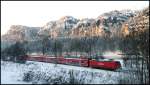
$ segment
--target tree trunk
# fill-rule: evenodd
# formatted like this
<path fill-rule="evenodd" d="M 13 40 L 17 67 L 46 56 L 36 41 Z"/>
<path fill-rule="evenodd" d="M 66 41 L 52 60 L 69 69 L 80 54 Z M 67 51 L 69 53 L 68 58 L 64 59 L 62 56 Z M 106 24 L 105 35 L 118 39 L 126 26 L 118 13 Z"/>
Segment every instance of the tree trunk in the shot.
<path fill-rule="evenodd" d="M 141 74 L 141 82 L 143 85 L 143 57 L 142 59 L 142 63 Z"/>

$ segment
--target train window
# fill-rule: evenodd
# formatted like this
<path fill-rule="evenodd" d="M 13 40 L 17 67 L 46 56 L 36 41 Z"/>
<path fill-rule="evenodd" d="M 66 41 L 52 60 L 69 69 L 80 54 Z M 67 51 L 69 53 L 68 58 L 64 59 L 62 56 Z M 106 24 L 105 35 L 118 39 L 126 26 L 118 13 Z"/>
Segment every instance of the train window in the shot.
<path fill-rule="evenodd" d="M 78 56 L 74 55 L 66 55 L 63 57 L 68 58 L 80 58 L 80 56 L 76 55 Z"/>
<path fill-rule="evenodd" d="M 98 59 L 98 61 L 113 61 L 113 59 Z"/>
<path fill-rule="evenodd" d="M 92 60 L 92 58 L 87 58 L 90 60 Z"/>
<path fill-rule="evenodd" d="M 115 63 L 120 64 L 120 62 L 118 61 Z"/>
<path fill-rule="evenodd" d="M 113 61 L 113 59 L 108 59 L 111 61 Z"/>
<path fill-rule="evenodd" d="M 95 60 L 97 59 L 93 59 L 91 60 Z"/>

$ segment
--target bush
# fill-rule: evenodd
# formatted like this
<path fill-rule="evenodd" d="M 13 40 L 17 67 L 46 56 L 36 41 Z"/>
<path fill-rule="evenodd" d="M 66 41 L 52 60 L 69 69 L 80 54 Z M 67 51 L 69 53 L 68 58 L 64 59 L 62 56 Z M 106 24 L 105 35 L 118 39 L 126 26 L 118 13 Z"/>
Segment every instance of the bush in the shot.
<path fill-rule="evenodd" d="M 31 71 L 26 72 L 28 73 L 24 73 L 23 80 L 24 81 L 29 82 L 33 80 L 34 73 Z"/>
<path fill-rule="evenodd" d="M 24 46 L 24 44 L 19 42 L 17 42 L 13 45 L 11 45 L 11 46 L 6 48 L 2 51 L 1 52 L 2 56 L 1 59 L 4 60 L 12 61 L 20 63 L 25 63 L 25 59 L 24 61 L 23 58 L 25 56 L 21 56 L 26 54 L 26 52 Z"/>

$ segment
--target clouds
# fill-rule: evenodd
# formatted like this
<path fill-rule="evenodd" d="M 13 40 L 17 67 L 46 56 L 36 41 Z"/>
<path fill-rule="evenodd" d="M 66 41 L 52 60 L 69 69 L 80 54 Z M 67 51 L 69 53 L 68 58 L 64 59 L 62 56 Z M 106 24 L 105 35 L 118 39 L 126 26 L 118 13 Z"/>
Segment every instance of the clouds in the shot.
<path fill-rule="evenodd" d="M 86 17 L 91 18 L 95 18 L 101 14 L 105 12 L 108 12 L 112 10 L 132 9 L 135 10 L 141 9 L 149 5 L 149 2 L 147 1 L 69 1 L 71 2 L 65 1 L 26 1 L 2 1 L 1 4 L 1 8 L 2 12 L 1 14 L 2 34 L 3 34 L 9 29 L 10 25 L 17 24 L 31 26 L 42 26 L 49 21 L 54 20 L 56 20 L 63 16 L 68 15 L 72 16 L 76 18 L 81 18 L 81 17 L 85 18 Z"/>

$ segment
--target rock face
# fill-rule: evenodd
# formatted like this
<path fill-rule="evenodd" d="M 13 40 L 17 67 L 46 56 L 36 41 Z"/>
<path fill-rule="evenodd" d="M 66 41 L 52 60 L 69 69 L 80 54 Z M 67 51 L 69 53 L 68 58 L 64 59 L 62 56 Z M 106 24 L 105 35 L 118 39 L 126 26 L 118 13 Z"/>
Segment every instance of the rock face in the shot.
<path fill-rule="evenodd" d="M 45 36 L 49 35 L 51 37 L 61 37 L 68 36 L 68 33 L 71 29 L 72 31 L 72 28 L 76 25 L 79 20 L 78 20 L 75 18 L 71 16 L 65 16 L 56 21 L 51 21 L 47 23 L 47 24 L 43 26 L 41 30 L 39 31 L 39 35 L 45 35 Z"/>
<path fill-rule="evenodd" d="M 117 30 L 121 30 L 120 29 L 123 23 L 129 19 L 131 17 L 135 16 L 136 14 L 137 13 L 130 10 L 115 11 L 117 10 L 113 11 L 112 11 L 108 13 L 105 13 L 99 16 L 95 19 L 88 19 L 88 18 L 80 20 L 77 24 L 73 29 L 71 33 L 72 35 L 81 37 L 84 36 L 102 36 L 106 34 L 106 35 L 109 34 L 109 35 L 113 33 L 116 33 Z"/>
<path fill-rule="evenodd" d="M 137 33 L 144 32 L 144 31 L 149 29 L 149 8 L 147 8 L 143 10 L 138 12 L 138 14 L 136 16 L 132 17 L 127 21 L 126 21 L 124 25 L 123 23 L 122 32 L 124 36 L 129 35 L 129 33 L 134 33 L 132 32 Z"/>
<path fill-rule="evenodd" d="M 131 17 L 135 16 L 136 14 L 136 13 L 130 10 L 123 10 L 121 11 L 112 11 L 108 13 L 105 13 L 101 15 L 95 19 L 93 19 L 85 18 L 80 20 L 75 18 L 71 16 L 65 16 L 56 21 L 51 21 L 49 22 L 45 25 L 42 28 L 39 32 L 39 35 L 48 36 L 55 38 L 58 37 L 83 37 L 88 36 L 86 37 L 93 36 L 101 36 L 105 34 L 110 33 L 121 28 L 122 24 L 123 23 Z"/>
<path fill-rule="evenodd" d="M 87 18 L 80 20 L 77 24 L 73 29 L 72 31 L 71 29 L 71 36 L 76 36 L 80 37 L 87 36 L 87 37 L 92 36 L 97 36 L 101 34 L 102 29 L 98 28 L 96 25 L 96 20 L 94 19 L 90 19 Z"/>
<path fill-rule="evenodd" d="M 42 28 L 38 27 L 30 27 L 19 25 L 12 25 L 10 28 L 10 29 L 6 34 L 2 36 L 2 40 L 5 41 L 21 41 L 28 40 L 28 41 L 32 40 L 36 40 L 37 38 L 37 32 Z"/>
<path fill-rule="evenodd" d="M 111 28 L 121 28 L 118 26 L 121 26 L 123 22 L 125 22 L 130 17 L 134 16 L 135 14 L 136 13 L 129 10 L 124 11 L 115 11 L 117 10 L 106 13 L 105 13 L 101 15 L 97 17 L 99 18 L 94 19 L 90 19 L 86 18 L 81 20 L 75 18 L 71 16 L 66 16 L 62 17 L 58 20 L 54 21 L 51 21 L 47 23 L 42 27 L 30 27 L 19 25 L 13 25 L 11 26 L 9 31 L 4 35 L 2 36 L 2 40 L 16 41 L 31 40 L 36 40 L 42 36 L 47 36 L 55 38 L 58 37 L 73 37 L 78 36 L 76 37 L 89 36 L 102 36 L 104 32 L 105 33 L 109 31 L 112 32 L 113 29 Z"/>
<path fill-rule="evenodd" d="M 48 37 L 54 38 L 63 37 L 61 38 L 69 37 L 73 38 L 74 37 L 79 37 L 102 36 L 107 35 L 111 36 L 114 32 L 114 34 L 121 28 L 123 23 L 125 22 L 130 18 L 136 15 L 136 12 L 133 12 L 129 10 L 118 11 L 114 10 L 116 11 L 110 11 L 112 12 L 105 13 L 99 16 L 95 19 L 83 18 L 85 19 L 77 19 L 71 16 L 65 16 L 61 18 L 60 19 L 55 21 L 51 21 L 47 23 L 41 27 L 31 27 L 19 25 L 13 25 L 11 26 L 9 31 L 6 34 L 2 35 L 1 39 L 3 44 L 10 43 L 10 42 L 23 41 L 37 41 L 42 39 L 47 36 Z"/>

